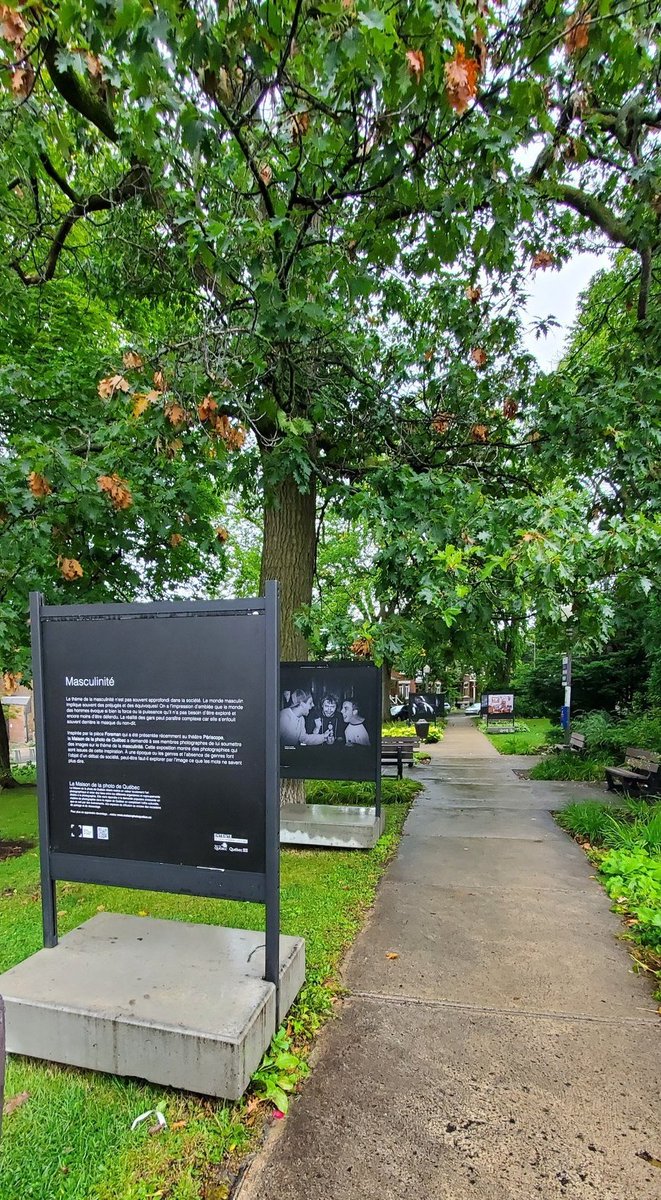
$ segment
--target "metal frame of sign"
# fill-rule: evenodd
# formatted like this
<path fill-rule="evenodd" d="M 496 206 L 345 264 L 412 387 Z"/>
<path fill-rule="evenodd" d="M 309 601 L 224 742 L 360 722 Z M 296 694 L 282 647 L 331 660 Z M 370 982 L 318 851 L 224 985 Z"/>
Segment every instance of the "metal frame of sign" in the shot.
<path fill-rule="evenodd" d="M 279 827 L 280 823 L 278 709 L 279 683 L 279 599 L 277 582 L 266 582 L 264 597 L 232 600 L 46 606 L 40 593 L 31 593 L 30 604 L 35 705 L 43 933 L 44 945 L 52 948 L 58 942 L 56 892 L 56 881 L 71 881 L 263 903 L 266 907 L 265 979 L 279 987 L 280 900 L 279 895 Z M 265 626 L 264 686 L 265 692 L 265 868 L 263 873 L 156 862 L 55 852 L 51 849 L 48 772 L 48 739 L 43 682 L 43 625 L 47 622 L 80 620 L 173 618 L 178 619 L 201 614 L 244 614 L 263 615 Z"/>
<path fill-rule="evenodd" d="M 289 661 L 280 663 L 282 667 L 289 667 L 315 669 L 326 667 L 330 669 L 337 670 L 348 667 L 361 670 L 374 672 L 377 677 L 375 691 L 377 699 L 376 708 L 376 724 L 378 740 L 376 747 L 375 781 L 375 812 L 377 819 L 381 812 L 382 793 L 381 772 L 381 747 L 383 714 L 382 709 L 382 702 L 381 675 L 379 669 L 372 663 L 359 663 L 354 660 L 335 661 L 331 660 L 318 660 L 307 662 L 295 662 Z M 303 775 L 295 775 L 288 772 L 282 778 L 307 778 Z M 322 778 L 336 778 L 336 776 L 329 775 Z"/>

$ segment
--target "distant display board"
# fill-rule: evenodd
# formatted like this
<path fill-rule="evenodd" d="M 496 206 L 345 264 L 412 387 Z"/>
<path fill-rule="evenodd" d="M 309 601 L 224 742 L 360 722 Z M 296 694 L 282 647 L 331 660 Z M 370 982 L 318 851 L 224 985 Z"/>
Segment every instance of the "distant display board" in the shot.
<path fill-rule="evenodd" d="M 414 722 L 421 719 L 432 722 L 445 716 L 445 694 L 439 694 L 423 692 L 416 692 L 409 695 L 410 719 Z"/>
<path fill-rule="evenodd" d="M 489 693 L 487 699 L 487 711 L 489 715 L 498 716 L 508 716 L 514 714 L 514 695 L 511 693 Z"/>
<path fill-rule="evenodd" d="M 299 663 L 284 662 L 280 670 L 280 706 L 279 719 L 281 776 L 289 778 L 375 780 L 380 772 L 381 738 L 381 673 L 374 665 L 352 662 L 321 662 Z"/>

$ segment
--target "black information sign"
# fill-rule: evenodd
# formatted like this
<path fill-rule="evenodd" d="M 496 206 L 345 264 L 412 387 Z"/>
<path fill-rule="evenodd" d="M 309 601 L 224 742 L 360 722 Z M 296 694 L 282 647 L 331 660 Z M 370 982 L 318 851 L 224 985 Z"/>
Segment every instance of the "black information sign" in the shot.
<path fill-rule="evenodd" d="M 265 902 L 277 900 L 279 837 L 277 587 L 269 584 L 265 598 L 236 601 L 46 607 L 38 594 L 32 597 L 33 658 L 38 728 L 37 736 L 42 866 L 49 895 L 57 878 Z M 49 931 L 46 909 L 44 915 L 47 945 L 57 940 L 54 916 Z"/>
<path fill-rule="evenodd" d="M 350 662 L 281 663 L 280 676 L 280 703 L 279 722 L 281 775 L 290 779 L 380 780 L 381 737 L 381 673 L 374 665 Z"/>

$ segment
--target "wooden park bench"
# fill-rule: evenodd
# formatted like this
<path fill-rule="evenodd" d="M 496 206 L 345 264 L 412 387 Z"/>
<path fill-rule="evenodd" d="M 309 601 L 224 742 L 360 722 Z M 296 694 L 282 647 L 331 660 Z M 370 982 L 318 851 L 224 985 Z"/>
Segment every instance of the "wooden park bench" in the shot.
<path fill-rule="evenodd" d="M 403 778 L 403 765 L 413 766 L 413 751 L 419 746 L 419 738 L 409 736 L 403 737 L 383 737 L 381 747 L 381 767 L 395 764 L 397 769 L 396 778 Z"/>
<path fill-rule="evenodd" d="M 612 791 L 618 790 L 644 792 L 651 794 L 659 793 L 661 781 L 660 764 L 659 756 L 649 751 L 633 747 L 627 747 L 624 767 L 607 767 L 605 772 L 608 789 Z"/>
<path fill-rule="evenodd" d="M 581 753 L 585 751 L 586 747 L 586 735 L 578 732 L 571 732 L 568 744 L 562 743 L 555 744 L 550 748 L 554 751 L 563 752 L 568 750 L 575 753 Z"/>

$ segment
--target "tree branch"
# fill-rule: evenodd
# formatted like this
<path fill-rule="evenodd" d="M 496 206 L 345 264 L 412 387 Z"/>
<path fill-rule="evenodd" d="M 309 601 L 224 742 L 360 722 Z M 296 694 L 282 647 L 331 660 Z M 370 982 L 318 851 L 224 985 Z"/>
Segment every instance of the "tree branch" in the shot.
<path fill-rule="evenodd" d="M 52 37 L 42 43 L 44 59 L 54 86 L 66 102 L 90 122 L 114 144 L 118 143 L 118 135 L 108 108 L 71 70 L 61 71 L 57 65 L 56 59 L 57 53 L 60 48 L 55 38 Z"/>
<path fill-rule="evenodd" d="M 52 241 L 43 270 L 29 274 L 25 272 L 17 260 L 9 264 L 26 286 L 39 286 L 53 277 L 60 256 L 70 233 L 77 221 L 91 213 L 110 210 L 149 187 L 150 181 L 147 169 L 141 166 L 136 166 L 115 186 L 104 193 L 95 193 L 84 200 L 76 202 L 63 219 Z"/>

